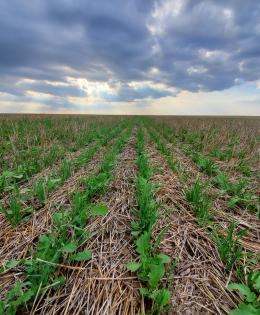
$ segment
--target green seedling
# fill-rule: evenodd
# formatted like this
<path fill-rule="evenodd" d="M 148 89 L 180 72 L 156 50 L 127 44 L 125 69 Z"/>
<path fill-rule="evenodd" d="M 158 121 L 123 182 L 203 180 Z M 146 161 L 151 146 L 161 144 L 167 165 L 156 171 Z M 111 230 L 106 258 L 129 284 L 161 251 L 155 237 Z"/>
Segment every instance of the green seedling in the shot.
<path fill-rule="evenodd" d="M 149 180 L 152 172 L 149 166 L 148 156 L 146 154 L 144 148 L 144 136 L 143 131 L 139 128 L 137 136 L 137 145 L 138 159 L 137 163 L 139 171 L 139 175 L 136 183 L 138 209 L 134 213 L 136 220 L 131 222 L 132 231 L 132 235 L 138 237 L 136 241 L 136 251 L 139 255 L 139 262 L 130 262 L 127 266 L 130 271 L 137 272 L 138 278 L 147 286 L 140 288 L 140 293 L 146 298 L 152 301 L 152 304 L 150 312 L 152 314 L 160 314 L 167 308 L 170 301 L 170 292 L 167 288 L 159 286 L 165 273 L 165 264 L 169 264 L 170 260 L 168 256 L 161 254 L 156 254 L 156 250 L 159 246 L 167 227 L 161 231 L 155 241 L 152 240 L 152 235 L 153 227 L 158 217 L 157 208 L 158 210 L 158 205 L 153 198 L 153 187 Z"/>
<path fill-rule="evenodd" d="M 215 149 L 211 151 L 210 156 L 214 157 L 222 161 L 230 161 L 230 160 L 232 157 L 232 150 L 228 148 L 228 149 L 223 150 L 219 149 Z"/>
<path fill-rule="evenodd" d="M 244 302 L 239 305 L 237 309 L 230 312 L 229 315 L 244 315 L 248 314 L 253 315 L 259 315 L 260 313 L 260 302 L 259 298 L 260 294 L 260 271 L 255 271 L 257 272 L 252 272 L 248 275 L 247 280 L 247 284 L 236 283 L 232 283 L 228 285 L 228 289 L 233 290 L 238 290 L 244 297 Z"/>
<path fill-rule="evenodd" d="M 139 235 L 138 234 L 143 232 L 144 231 L 151 231 L 153 226 L 156 221 L 158 217 L 157 210 L 159 206 L 154 200 L 152 196 L 153 186 L 146 179 L 142 177 L 138 177 L 137 182 L 137 199 L 139 211 L 136 213 L 137 219 L 138 217 L 138 222 L 132 223 L 133 232 L 131 232 L 135 235 Z"/>
<path fill-rule="evenodd" d="M 241 230 L 236 233 L 235 234 L 235 230 L 237 227 L 237 223 L 232 223 L 229 228 L 226 235 L 222 234 L 220 234 L 215 230 L 217 229 L 213 229 L 212 234 L 212 236 L 217 246 L 220 257 L 226 266 L 227 271 L 231 271 L 234 265 L 238 262 L 241 257 L 242 253 L 242 247 L 239 243 L 239 239 L 240 239 L 247 233 L 248 229 Z"/>
<path fill-rule="evenodd" d="M 22 212 L 23 212 L 22 206 L 19 198 L 15 196 L 11 196 L 10 200 L 9 209 L 8 209 L 2 205 L 1 206 L 1 210 L 5 215 L 11 225 L 14 227 L 18 224 L 19 224 L 23 216 Z"/>
<path fill-rule="evenodd" d="M 240 161 L 236 167 L 236 169 L 237 169 L 244 175 L 249 177 L 250 175 L 251 177 L 252 171 L 249 165 L 249 164 L 242 160 L 243 161 Z"/>
<path fill-rule="evenodd" d="M 220 173 L 215 177 L 214 183 L 215 182 L 221 189 L 222 193 L 227 193 L 232 196 L 228 204 L 229 208 L 233 208 L 237 205 L 244 205 L 247 207 L 245 208 L 253 209 L 257 211 L 259 210 L 258 198 L 257 197 L 253 192 L 247 191 L 247 183 L 245 178 L 241 178 L 239 181 L 234 183 L 229 181 L 229 179 L 224 174 Z"/>
<path fill-rule="evenodd" d="M 23 172 L 17 172 L 17 173 L 13 171 L 4 171 L 0 177 L 0 192 L 5 192 L 9 191 L 14 190 L 15 185 L 19 180 L 23 179 L 24 175 Z"/>
<path fill-rule="evenodd" d="M 92 258 L 92 253 L 88 250 L 77 252 L 82 240 L 77 234 L 77 227 L 73 222 L 74 217 L 78 215 L 78 213 L 74 211 L 61 212 L 53 215 L 54 228 L 51 233 L 42 235 L 39 239 L 31 259 L 26 260 L 23 262 L 25 269 L 25 280 L 16 282 L 13 288 L 7 292 L 5 299 L 0 305 L 0 314 L 16 314 L 16 312 L 22 312 L 38 298 L 45 294 L 47 288 L 53 287 L 54 290 L 65 284 L 65 278 L 62 276 L 56 276 L 56 271 L 61 260 L 65 258 L 68 262 L 79 261 L 86 261 Z M 90 207 L 90 215 L 103 215 L 107 212 L 107 208 L 103 205 L 94 205 Z M 4 271 L 15 267 L 20 262 L 12 261 L 6 265 Z"/>
<path fill-rule="evenodd" d="M 33 195 L 42 203 L 44 203 L 47 199 L 48 196 L 50 192 L 54 190 L 61 181 L 61 179 L 59 178 L 55 179 L 49 178 L 43 178 L 45 179 L 41 179 L 34 184 L 33 189 Z"/>
<path fill-rule="evenodd" d="M 186 199 L 192 204 L 192 208 L 195 215 L 197 217 L 197 221 L 199 225 L 204 226 L 208 224 L 210 222 L 211 216 L 210 210 L 211 206 L 211 198 L 207 195 L 204 192 L 204 186 L 200 184 L 197 182 L 192 186 L 190 190 L 186 191 Z"/>
<path fill-rule="evenodd" d="M 136 250 L 140 257 L 140 262 L 130 262 L 127 266 L 129 270 L 133 272 L 137 272 L 140 280 L 148 284 L 148 288 L 140 288 L 140 293 L 146 297 L 153 300 L 155 302 L 150 313 L 155 314 L 161 314 L 161 312 L 164 308 L 170 301 L 170 291 L 164 288 L 160 289 L 159 285 L 165 273 L 165 264 L 168 264 L 170 262 L 170 258 L 166 255 L 160 254 L 153 256 L 153 253 L 151 243 L 151 236 L 148 232 L 144 232 L 136 241 Z"/>
<path fill-rule="evenodd" d="M 187 201 L 188 201 L 196 205 L 197 203 L 197 206 L 200 202 L 202 194 L 203 188 L 203 186 L 197 182 L 197 183 L 194 184 L 190 190 L 186 191 L 186 197 Z"/>
<path fill-rule="evenodd" d="M 72 166 L 72 162 L 68 160 L 65 160 L 62 164 L 62 165 L 59 171 L 59 175 L 61 179 L 61 182 L 64 183 L 66 179 L 70 177 L 72 173 L 73 168 Z"/>
<path fill-rule="evenodd" d="M 197 164 L 202 171 L 206 172 L 207 175 L 212 176 L 212 175 L 217 173 L 218 172 L 218 168 L 214 162 L 215 161 L 213 161 L 206 157 L 198 154 L 195 154 L 193 157 L 193 159 Z"/>

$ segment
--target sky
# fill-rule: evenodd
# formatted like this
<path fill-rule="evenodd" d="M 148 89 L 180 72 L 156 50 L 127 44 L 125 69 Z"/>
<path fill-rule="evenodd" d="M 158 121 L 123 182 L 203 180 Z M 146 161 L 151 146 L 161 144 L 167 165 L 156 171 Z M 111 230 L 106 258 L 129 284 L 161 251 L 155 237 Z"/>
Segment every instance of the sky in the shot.
<path fill-rule="evenodd" d="M 260 115 L 260 1 L 256 0 L 91 0 L 0 0 L 0 113 L 74 113 L 101 114 L 208 115 Z"/>

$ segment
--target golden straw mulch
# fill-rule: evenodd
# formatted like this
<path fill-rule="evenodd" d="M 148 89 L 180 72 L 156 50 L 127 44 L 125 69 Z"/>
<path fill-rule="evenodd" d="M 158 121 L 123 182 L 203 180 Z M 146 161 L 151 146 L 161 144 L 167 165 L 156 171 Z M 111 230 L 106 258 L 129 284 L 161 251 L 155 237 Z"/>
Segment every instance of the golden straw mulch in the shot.
<path fill-rule="evenodd" d="M 78 150 L 74 152 L 67 152 L 63 159 L 60 159 L 50 166 L 47 167 L 38 173 L 32 176 L 28 181 L 20 183 L 18 183 L 19 190 L 29 189 L 33 189 L 33 185 L 40 179 L 43 177 L 47 177 L 56 172 L 64 160 L 72 160 L 78 158 L 82 152 L 87 150 L 88 148 L 93 146 L 96 142 L 96 141 L 90 144 L 86 145 Z M 4 205 L 7 204 L 8 200 L 10 196 L 10 193 L 5 193 L 1 196 L 0 203 Z M 5 216 L 1 213 L 0 218 L 0 227 L 1 225 L 2 220 L 5 220 Z"/>
<path fill-rule="evenodd" d="M 130 138 L 123 151 L 119 156 L 118 164 L 115 171 L 113 180 L 109 186 L 108 191 L 101 196 L 95 199 L 95 202 L 100 202 L 106 204 L 109 210 L 106 216 L 93 218 L 86 229 L 91 235 L 85 246 L 82 250 L 90 249 L 93 253 L 93 257 L 89 262 L 85 262 L 78 264 L 79 270 L 62 270 L 67 279 L 65 286 L 48 299 L 38 305 L 35 309 L 35 313 L 46 314 L 75 314 L 112 315 L 116 314 L 121 315 L 133 315 L 137 314 L 143 310 L 143 302 L 140 297 L 138 289 L 140 285 L 137 280 L 137 278 L 129 273 L 126 268 L 126 264 L 135 258 L 135 254 L 131 232 L 130 224 L 131 220 L 131 212 L 135 206 L 135 180 L 137 171 L 136 166 L 135 135 Z"/>
<path fill-rule="evenodd" d="M 151 163 L 158 172 L 152 179 L 154 183 L 159 184 L 159 188 L 155 194 L 156 201 L 161 204 L 161 211 L 162 215 L 157 226 L 157 235 L 163 228 L 168 225 L 168 229 L 160 247 L 160 252 L 169 255 L 173 260 L 177 259 L 177 264 L 174 274 L 174 283 L 171 289 L 173 309 L 168 314 L 186 315 L 227 314 L 230 310 L 236 306 L 239 300 L 236 295 L 225 289 L 226 284 L 230 276 L 226 273 L 225 268 L 219 257 L 218 252 L 214 244 L 205 231 L 196 224 L 189 205 L 184 199 L 184 193 L 182 185 L 176 175 L 172 172 L 164 158 L 155 148 L 150 141 L 147 149 L 150 155 L 150 159 Z"/>
<path fill-rule="evenodd" d="M 66 210 L 69 206 L 69 195 L 75 190 L 77 182 L 81 176 L 85 176 L 94 173 L 97 169 L 103 158 L 104 153 L 108 150 L 108 147 L 102 147 L 95 155 L 93 159 L 66 181 L 64 185 L 59 188 L 50 196 L 46 205 L 41 209 L 37 211 L 25 222 L 21 223 L 16 228 L 12 228 L 9 224 L 2 228 L 0 234 L 0 263 L 3 265 L 13 259 L 19 259 L 30 256 L 29 250 L 34 246 L 39 236 L 44 233 L 51 231 L 53 225 L 52 218 L 53 211 L 59 211 L 61 208 Z M 0 277 L 0 300 L 4 296 L 6 291 L 20 278 L 21 273 L 19 267 L 9 271 L 5 276 Z"/>
<path fill-rule="evenodd" d="M 218 188 L 209 184 L 207 190 L 213 197 L 214 202 L 212 210 L 217 214 L 214 217 L 214 221 L 218 223 L 222 228 L 224 233 L 226 231 L 231 222 L 238 222 L 240 228 L 249 228 L 248 232 L 239 242 L 241 243 L 245 250 L 254 254 L 258 254 L 260 251 L 260 222 L 257 218 L 257 213 L 251 213 L 246 209 L 241 208 L 243 207 L 236 206 L 235 209 L 231 209 L 227 206 L 231 196 L 221 194 Z M 169 144 L 169 146 L 172 151 L 174 160 L 177 160 L 181 168 L 185 169 L 185 173 L 188 177 L 185 185 L 190 187 L 196 182 L 203 184 L 208 183 L 209 177 L 199 170 L 198 166 L 178 148 L 173 145 Z"/>

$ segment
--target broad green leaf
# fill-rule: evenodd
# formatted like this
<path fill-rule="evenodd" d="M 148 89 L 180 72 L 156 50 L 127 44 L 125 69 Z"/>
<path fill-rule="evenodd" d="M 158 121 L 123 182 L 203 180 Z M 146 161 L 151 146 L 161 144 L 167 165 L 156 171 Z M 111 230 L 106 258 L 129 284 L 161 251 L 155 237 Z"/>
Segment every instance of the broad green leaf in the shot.
<path fill-rule="evenodd" d="M 150 234 L 146 232 L 143 233 L 136 242 L 137 248 L 137 252 L 142 255 L 147 255 L 150 250 Z"/>
<path fill-rule="evenodd" d="M 145 296 L 149 296 L 149 294 L 150 294 L 148 289 L 146 288 L 139 288 L 140 293 Z"/>
<path fill-rule="evenodd" d="M 255 308 L 253 305 L 249 304 L 240 304 L 238 309 L 234 310 L 229 313 L 229 315 L 258 315 L 260 314 L 259 309 Z"/>
<path fill-rule="evenodd" d="M 129 262 L 127 265 L 128 270 L 132 271 L 133 272 L 137 271 L 141 266 L 141 263 L 135 262 Z"/>
<path fill-rule="evenodd" d="M 53 185 L 60 182 L 61 180 L 61 178 L 56 178 L 54 179 L 49 179 L 48 184 Z"/>
<path fill-rule="evenodd" d="M 15 260 L 12 260 L 6 264 L 5 267 L 6 269 L 10 269 L 13 268 L 19 264 L 19 261 Z"/>
<path fill-rule="evenodd" d="M 170 298 L 171 296 L 170 291 L 166 289 L 163 289 L 159 290 L 159 291 L 156 299 L 158 304 L 162 306 L 166 305 L 170 302 Z"/>
<path fill-rule="evenodd" d="M 138 230 L 140 226 L 138 225 L 140 224 L 134 221 L 133 220 L 130 224 L 132 229 L 137 230 Z"/>
<path fill-rule="evenodd" d="M 77 249 L 78 245 L 76 243 L 72 242 L 64 246 L 61 250 L 63 252 L 67 253 L 71 253 L 75 251 Z"/>
<path fill-rule="evenodd" d="M 150 271 L 148 276 L 149 278 L 149 283 L 150 287 L 154 289 L 157 288 L 159 282 L 163 276 L 165 272 L 165 268 L 163 264 L 158 264 L 160 265 L 151 265 L 150 267 Z"/>
<path fill-rule="evenodd" d="M 92 258 L 92 252 L 88 250 L 80 252 L 79 252 L 75 254 L 68 258 L 70 259 L 67 260 L 72 261 L 84 261 L 88 260 Z"/>
<path fill-rule="evenodd" d="M 239 290 L 241 294 L 243 294 L 245 297 L 247 302 L 252 302 L 256 300 L 256 295 L 252 292 L 248 286 L 242 284 L 236 283 L 232 283 L 228 285 L 228 289 L 235 290 Z"/>
<path fill-rule="evenodd" d="M 166 255 L 162 254 L 158 254 L 160 255 L 157 255 L 157 259 L 158 257 L 162 264 L 163 263 L 170 263 L 170 257 Z"/>
<path fill-rule="evenodd" d="M 20 296 L 15 302 L 13 302 L 11 303 L 15 306 L 18 306 L 25 303 L 30 300 L 33 295 L 34 297 L 34 293 L 33 290 L 29 290 L 27 291 Z"/>
<path fill-rule="evenodd" d="M 258 271 L 256 272 L 254 272 L 252 276 L 253 287 L 259 292 L 260 292 L 260 272 Z"/>
<path fill-rule="evenodd" d="M 34 210 L 33 207 L 28 207 L 24 209 L 24 213 L 26 214 L 30 214 L 33 213 Z"/>
<path fill-rule="evenodd" d="M 106 215 L 107 211 L 108 213 L 108 207 L 102 204 L 96 204 L 98 205 L 93 205 L 95 206 L 91 207 L 91 211 L 93 215 L 99 215 L 103 216 Z"/>

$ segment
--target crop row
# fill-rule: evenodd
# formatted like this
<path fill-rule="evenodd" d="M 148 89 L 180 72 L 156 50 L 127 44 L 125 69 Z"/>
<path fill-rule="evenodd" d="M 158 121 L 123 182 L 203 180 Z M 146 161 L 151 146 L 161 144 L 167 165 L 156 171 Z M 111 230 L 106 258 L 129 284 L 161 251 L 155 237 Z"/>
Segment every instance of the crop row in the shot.
<path fill-rule="evenodd" d="M 99 140 L 93 145 L 82 151 L 78 157 L 72 160 L 70 159 L 65 159 L 62 163 L 59 168 L 54 170 L 53 174 L 51 174 L 34 182 L 32 188 L 20 189 L 14 184 L 12 188 L 13 191 L 8 201 L 8 205 L 0 205 L 2 212 L 4 213 L 11 225 L 15 226 L 26 216 L 27 216 L 43 206 L 47 200 L 49 195 L 60 186 L 64 184 L 67 179 L 76 171 L 85 164 L 92 159 L 94 155 L 102 146 L 106 146 L 108 142 L 112 140 L 116 136 L 125 128 L 125 124 L 121 123 L 117 128 L 108 133 L 106 127 L 98 136 Z M 92 139 L 95 139 L 94 135 Z"/>
<path fill-rule="evenodd" d="M 239 314 L 240 311 L 250 311 L 256 315 L 260 306 L 257 297 L 260 293 L 260 289 L 258 285 L 260 278 L 260 272 L 254 271 L 256 267 L 257 255 L 253 260 L 251 256 L 248 264 L 246 261 L 247 254 L 243 252 L 242 247 L 238 241 L 248 232 L 248 229 L 240 230 L 236 230 L 238 223 L 232 222 L 226 234 L 220 229 L 219 229 L 217 224 L 212 221 L 214 215 L 211 209 L 214 202 L 214 197 L 205 192 L 205 186 L 200 183 L 196 182 L 192 187 L 188 187 L 187 178 L 184 170 L 180 167 L 179 163 L 175 161 L 171 151 L 161 139 L 160 135 L 154 131 L 151 127 L 147 126 L 150 137 L 156 145 L 157 149 L 164 155 L 171 169 L 179 175 L 186 190 L 184 198 L 191 204 L 194 216 L 197 218 L 197 222 L 201 227 L 205 228 L 214 240 L 220 256 L 228 272 L 232 272 L 235 268 L 236 272 L 236 276 L 244 283 L 237 283 L 228 285 L 230 289 L 239 289 L 245 296 L 245 302 L 240 305 L 238 310 L 231 312 L 232 315 Z M 248 294 L 244 294 L 246 290 Z M 241 261 L 244 264 L 241 266 Z"/>
<path fill-rule="evenodd" d="M 140 128 L 137 135 L 137 150 L 138 156 L 137 163 L 139 172 L 136 183 L 137 207 L 133 213 L 134 220 L 131 222 L 132 234 L 135 238 L 136 253 L 138 254 L 138 261 L 133 261 L 128 264 L 128 269 L 133 272 L 137 272 L 138 278 L 145 286 L 139 289 L 141 294 L 147 299 L 152 301 L 149 312 L 152 314 L 161 314 L 169 306 L 170 300 L 170 292 L 168 288 L 169 283 L 167 282 L 162 285 L 162 279 L 165 274 L 165 264 L 170 263 L 170 257 L 162 253 L 158 253 L 158 248 L 165 231 L 162 231 L 154 240 L 154 226 L 159 216 L 157 211 L 159 206 L 155 201 L 153 197 L 153 190 L 154 188 L 150 181 L 152 170 L 149 165 L 148 155 L 145 151 L 144 134 L 142 129 Z"/>
<path fill-rule="evenodd" d="M 0 158 L 0 169 L 7 170 L 16 168 L 23 163 L 25 159 L 33 161 L 34 157 L 42 155 L 46 163 L 56 154 L 55 151 L 74 151 L 84 145 L 86 136 L 89 131 L 93 131 L 98 126 L 107 126 L 119 121 L 119 119 L 108 119 L 104 120 L 96 117 L 89 118 L 85 116 L 80 117 L 58 116 L 42 116 L 39 118 L 32 115 L 27 115 L 16 119 L 12 116 L 8 117 L 8 114 L 7 117 L 0 117 Z"/>
<path fill-rule="evenodd" d="M 222 194 L 227 194 L 231 196 L 228 205 L 231 208 L 235 208 L 236 206 L 240 206 L 249 210 L 252 210 L 258 213 L 259 220 L 260 218 L 260 212 L 259 199 L 256 194 L 251 188 L 248 184 L 247 178 L 242 177 L 236 182 L 230 180 L 216 164 L 211 158 L 201 153 L 199 148 L 184 147 L 183 152 L 195 162 L 201 171 L 211 177 L 211 183 L 220 189 Z M 167 129 L 163 129 L 158 125 L 153 125 L 156 130 L 161 133 L 166 140 L 169 141 L 175 145 L 176 142 L 172 135 L 168 133 L 170 131 Z"/>
<path fill-rule="evenodd" d="M 108 210 L 103 204 L 92 204 L 93 198 L 99 194 L 103 193 L 111 180 L 113 170 L 116 164 L 117 156 L 123 148 L 129 137 L 132 129 L 129 127 L 127 132 L 120 137 L 105 155 L 100 167 L 96 174 L 84 177 L 80 181 L 80 185 L 70 197 L 70 204 L 71 210 L 63 211 L 53 214 L 53 227 L 51 232 L 41 235 L 36 245 L 31 248 L 32 256 L 18 261 L 11 261 L 2 268 L 3 273 L 19 265 L 23 266 L 24 272 L 23 281 L 19 280 L 15 284 L 7 293 L 4 301 L 0 302 L 0 314 L 16 314 L 16 312 L 30 309 L 33 310 L 36 305 L 36 300 L 40 300 L 45 295 L 47 291 L 55 290 L 64 284 L 66 278 L 59 272 L 62 267 L 74 268 L 70 264 L 74 262 L 88 260 L 92 258 L 92 254 L 89 250 L 80 251 L 80 249 L 86 242 L 89 236 L 87 230 L 87 224 L 92 216 L 99 215 L 105 215 Z"/>
<path fill-rule="evenodd" d="M 96 125 L 93 125 L 93 127 L 83 130 L 79 130 L 78 138 L 77 143 L 74 144 L 70 143 L 70 146 L 64 147 L 66 146 L 55 145 L 55 141 L 54 138 L 52 144 L 46 148 L 39 146 L 31 148 L 27 148 L 24 150 L 16 152 L 16 163 L 13 167 L 6 165 L 0 177 L 0 193 L 12 190 L 13 186 L 17 184 L 25 181 L 30 179 L 33 175 L 41 171 L 45 168 L 52 165 L 58 161 L 63 159 L 66 155 L 68 156 L 70 152 L 73 152 L 90 143 L 94 139 L 99 137 L 100 131 L 102 134 L 102 129 L 106 129 L 109 127 L 105 126 L 98 130 Z M 12 159 L 8 158 L 8 162 Z M 4 157 L 2 160 L 4 161 Z"/>
<path fill-rule="evenodd" d="M 257 133 L 259 129 L 259 121 L 250 120 L 241 121 L 229 119 L 229 121 L 219 120 L 210 121 L 210 119 L 192 121 L 192 119 L 186 121 L 183 119 L 178 123 L 180 124 L 162 123 L 160 125 L 161 130 L 174 138 L 175 142 L 180 141 L 185 146 L 190 146 L 197 151 L 211 158 L 215 159 L 222 168 L 231 172 L 235 171 L 247 176 L 254 176 L 252 165 L 258 160 L 254 154 L 259 143 L 259 137 Z"/>
<path fill-rule="evenodd" d="M 89 287 L 101 286 L 98 290 L 92 292 L 94 297 L 99 292 L 102 296 L 103 288 L 108 291 L 110 287 L 99 283 L 109 281 L 122 292 L 126 289 L 118 283 L 124 279 L 138 279 L 140 293 L 143 301 L 146 314 L 160 315 L 171 311 L 174 298 L 172 294 L 177 286 L 173 285 L 175 263 L 170 257 L 181 255 L 180 264 L 191 266 L 193 261 L 183 261 L 182 250 L 186 245 L 186 239 L 180 246 L 180 253 L 177 244 L 183 233 L 176 233 L 178 240 L 174 240 L 171 234 L 176 229 L 180 231 L 175 215 L 182 215 L 183 205 L 178 207 L 179 202 L 187 205 L 187 212 L 192 219 L 192 227 L 197 223 L 199 232 L 207 237 L 208 241 L 200 244 L 212 244 L 212 248 L 217 249 L 219 256 L 218 269 L 224 274 L 221 284 L 231 282 L 224 291 L 232 298 L 230 290 L 240 291 L 244 298 L 238 309 L 231 311 L 230 315 L 259 314 L 260 274 L 257 270 L 259 257 L 247 251 L 242 242 L 250 231 L 233 220 L 232 211 L 239 209 L 247 211 L 258 210 L 256 196 L 241 195 L 248 194 L 249 186 L 231 181 L 210 156 L 206 156 L 197 145 L 199 137 L 190 146 L 186 145 L 193 133 L 184 131 L 183 140 L 180 145 L 181 131 L 177 133 L 178 140 L 164 127 L 150 119 L 140 119 L 124 120 L 115 126 L 102 126 L 98 132 L 94 128 L 88 135 L 88 146 L 72 159 L 65 157 L 61 163 L 50 169 L 47 176 L 33 180 L 28 186 L 10 182 L 12 187 L 3 200 L 2 209 L 7 219 L 15 228 L 7 225 L 12 236 L 28 223 L 32 214 L 39 210 L 50 219 L 34 232 L 28 231 L 19 232 L 23 240 L 14 237 L 5 249 L 9 253 L 26 240 L 26 250 L 20 255 L 11 254 L 0 270 L 0 275 L 11 280 L 3 281 L 6 294 L 1 293 L 0 314 L 36 313 L 43 310 L 41 302 L 61 304 L 59 310 L 64 306 L 64 294 L 67 305 L 74 304 L 73 289 L 69 288 L 73 281 L 81 281 L 81 276 L 67 282 L 68 278 L 72 276 L 67 270 L 85 271 L 84 278 L 94 282 Z M 104 249 L 111 239 L 101 244 L 101 258 L 90 250 L 94 248 L 92 237 L 96 235 L 96 216 L 105 216 L 109 210 L 105 205 L 96 201 L 98 197 L 106 193 L 113 178 L 119 155 L 128 141 L 134 126 L 138 128 L 136 143 L 138 173 L 135 182 L 136 205 L 132 211 L 130 219 L 129 213 L 122 225 L 131 220 L 131 233 L 135 258 L 128 262 L 127 267 L 136 277 L 122 277 L 121 268 L 117 275 L 112 274 L 117 266 L 122 263 L 124 269 L 129 256 L 127 251 L 123 264 L 120 253 L 114 256 L 109 250 L 103 255 Z M 167 190 L 172 194 L 176 191 L 179 196 L 168 196 L 176 201 L 167 210 L 161 202 L 166 186 L 158 189 L 155 172 L 169 169 L 166 163 L 177 176 L 171 173 L 177 179 L 177 188 Z M 193 169 L 185 168 L 174 154 L 174 146 L 178 141 L 178 146 L 187 156 L 189 161 L 193 160 L 201 171 L 208 175 L 196 180 Z M 100 151 L 102 159 L 95 172 L 87 174 L 85 165 L 93 160 Z M 57 206 L 50 201 L 58 187 L 65 189 L 62 195 L 66 200 Z M 216 199 L 222 198 L 227 203 L 221 203 L 232 215 L 219 217 L 219 208 L 215 207 Z M 102 239 L 111 232 L 108 226 L 104 227 L 101 221 Z M 102 273 L 102 263 L 99 259 L 103 259 L 108 266 L 114 266 Z M 222 224 L 227 218 L 231 219 L 228 229 L 224 230 Z M 120 240 L 113 237 L 112 242 L 117 242 L 115 248 L 119 249 L 124 235 Z M 154 162 L 160 158 L 167 167 L 161 168 Z M 153 143 L 158 150 L 158 154 L 148 156 L 148 152 L 153 152 Z M 90 306 L 92 310 L 108 305 L 108 304 Z M 41 216 L 34 216 L 32 230 L 36 222 Z M 176 276 L 178 280 L 182 275 L 180 267 Z M 74 188 L 67 192 L 68 181 Z M 152 147 L 150 151 L 147 140 L 148 134 Z M 195 264 L 204 270 L 200 260 Z M 193 278 L 193 271 L 184 276 Z M 103 300 L 97 298 L 97 304 L 102 304 Z M 202 253 L 198 250 L 194 260 Z M 94 271 L 90 278 L 89 272 L 93 267 Z M 82 298 L 83 292 L 75 292 Z M 1 224 L 6 224 L 7 220 L 2 220 Z M 208 259 L 215 257 L 209 253 Z M 234 301 L 240 300 L 236 294 Z M 108 261 L 117 258 L 118 262 Z M 166 180 L 171 177 L 167 172 Z M 214 266 L 211 261 L 207 266 Z M 199 277 L 203 273 L 194 274 Z M 137 287 L 134 283 L 132 291 Z M 52 302 L 58 297 L 58 302 Z M 118 192 L 114 195 L 118 198 Z M 78 282 L 75 288 L 79 288 Z M 120 304 L 120 300 L 114 302 Z"/>

